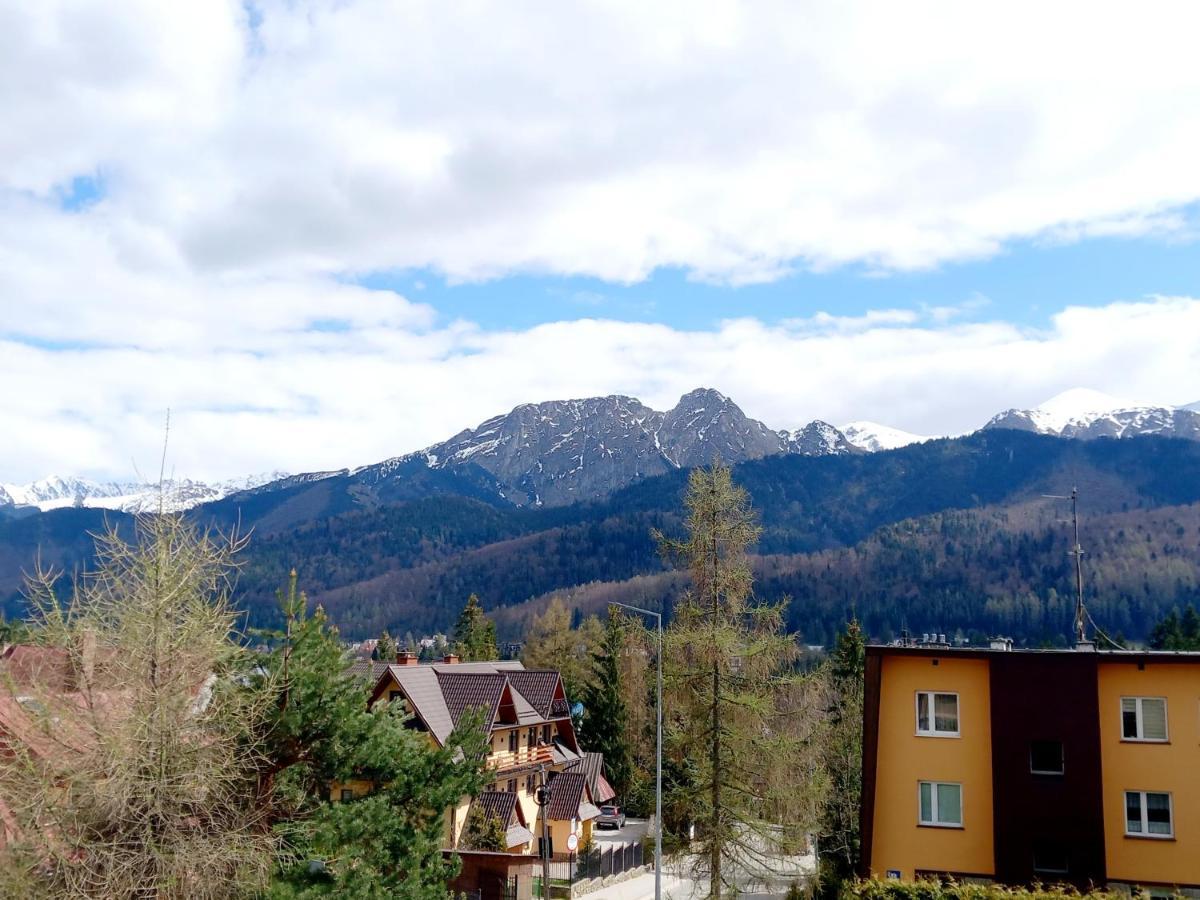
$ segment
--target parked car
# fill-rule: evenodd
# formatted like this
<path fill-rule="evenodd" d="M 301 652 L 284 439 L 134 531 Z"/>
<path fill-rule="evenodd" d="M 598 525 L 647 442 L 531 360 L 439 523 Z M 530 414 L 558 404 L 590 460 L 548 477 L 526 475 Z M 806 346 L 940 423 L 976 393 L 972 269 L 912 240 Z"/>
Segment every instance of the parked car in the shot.
<path fill-rule="evenodd" d="M 619 807 L 615 805 L 605 805 L 600 807 L 600 814 L 595 823 L 595 828 L 608 828 L 619 829 L 624 827 L 626 823 L 626 816 L 623 810 Z"/>

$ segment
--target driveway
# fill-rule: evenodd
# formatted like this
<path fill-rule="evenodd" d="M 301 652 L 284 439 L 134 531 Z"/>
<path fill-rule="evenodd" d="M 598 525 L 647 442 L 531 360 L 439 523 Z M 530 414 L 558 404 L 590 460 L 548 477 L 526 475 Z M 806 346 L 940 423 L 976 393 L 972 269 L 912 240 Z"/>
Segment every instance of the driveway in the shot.
<path fill-rule="evenodd" d="M 593 827 L 593 839 L 598 845 L 602 846 L 607 843 L 621 843 L 640 842 L 647 832 L 649 820 L 629 817 L 622 829 L 601 829 L 597 827 Z"/>

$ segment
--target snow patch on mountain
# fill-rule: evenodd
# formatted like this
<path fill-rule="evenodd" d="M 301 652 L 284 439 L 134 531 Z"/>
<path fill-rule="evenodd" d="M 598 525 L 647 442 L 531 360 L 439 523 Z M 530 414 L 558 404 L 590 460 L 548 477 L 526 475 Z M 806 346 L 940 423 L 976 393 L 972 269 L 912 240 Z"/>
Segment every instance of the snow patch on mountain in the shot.
<path fill-rule="evenodd" d="M 867 452 L 876 452 L 890 450 L 933 439 L 929 436 L 919 435 L 870 421 L 856 421 L 840 426 L 840 431 L 851 445 Z"/>
<path fill-rule="evenodd" d="M 1034 422 L 1047 433 L 1059 433 L 1072 423 L 1092 421 L 1108 413 L 1139 408 L 1139 404 L 1115 397 L 1102 392 L 1086 388 L 1075 388 L 1063 392 L 1043 402 L 1029 412 Z"/>
<path fill-rule="evenodd" d="M 73 507 L 103 508 L 133 513 L 163 511 L 180 511 L 236 493 L 280 480 L 286 473 L 273 472 L 236 478 L 211 484 L 189 479 L 177 479 L 165 481 L 160 495 L 159 485 L 136 482 L 99 482 L 71 476 L 51 476 L 26 485 L 0 484 L 0 505 L 32 506 L 44 511 Z"/>
<path fill-rule="evenodd" d="M 1144 435 L 1158 435 L 1200 440 L 1200 411 L 1187 407 L 1173 407 L 1154 405 L 1141 405 L 1088 389 L 1072 389 L 1028 410 L 1009 409 L 993 417 L 984 428 L 1009 428 L 1068 438 L 1091 439 L 1103 437 L 1122 438 Z"/>

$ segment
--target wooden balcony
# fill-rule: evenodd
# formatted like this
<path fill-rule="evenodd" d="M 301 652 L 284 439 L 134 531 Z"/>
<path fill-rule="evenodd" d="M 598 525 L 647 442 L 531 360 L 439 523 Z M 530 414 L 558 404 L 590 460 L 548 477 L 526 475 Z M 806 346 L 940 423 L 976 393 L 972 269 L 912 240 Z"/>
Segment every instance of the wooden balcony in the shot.
<path fill-rule="evenodd" d="M 522 749 L 514 752 L 507 750 L 497 751 L 490 754 L 488 758 L 488 766 L 498 772 L 537 766 L 543 764 L 550 764 L 553 760 L 551 748 L 543 745 L 538 747 Z"/>

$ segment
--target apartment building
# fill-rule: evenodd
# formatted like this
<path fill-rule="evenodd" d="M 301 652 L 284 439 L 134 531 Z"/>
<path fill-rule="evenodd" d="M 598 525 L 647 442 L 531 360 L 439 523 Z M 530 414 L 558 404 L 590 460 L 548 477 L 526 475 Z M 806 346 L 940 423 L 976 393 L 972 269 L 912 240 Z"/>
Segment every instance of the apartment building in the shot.
<path fill-rule="evenodd" d="M 540 856 L 543 850 L 552 856 L 566 854 L 573 835 L 579 845 L 589 839 L 599 805 L 615 796 L 603 775 L 602 756 L 583 752 L 577 741 L 561 677 L 556 670 L 527 670 L 518 660 L 463 664 L 454 654 L 432 664 L 420 663 L 414 654 L 401 652 L 394 663 L 364 661 L 373 681 L 370 702 L 401 702 L 412 716 L 412 726 L 428 735 L 440 747 L 468 710 L 483 709 L 490 745 L 487 763 L 495 779 L 490 789 L 473 799 L 466 797 L 447 815 L 446 849 L 463 850 L 465 828 L 474 811 L 499 819 L 505 830 L 508 854 Z M 369 789 L 367 784 L 335 784 L 335 796 L 350 798 Z M 544 782 L 549 789 L 549 802 L 543 807 L 536 802 L 537 789 Z"/>
<path fill-rule="evenodd" d="M 1015 650 L 1001 641 L 989 649 L 962 649 L 933 645 L 867 647 L 864 725 L 862 837 L 863 874 L 908 880 L 928 874 L 1015 884 L 1064 882 L 1075 885 L 1200 889 L 1200 654 L 1160 652 L 1100 652 L 1086 644 L 1076 650 Z"/>

